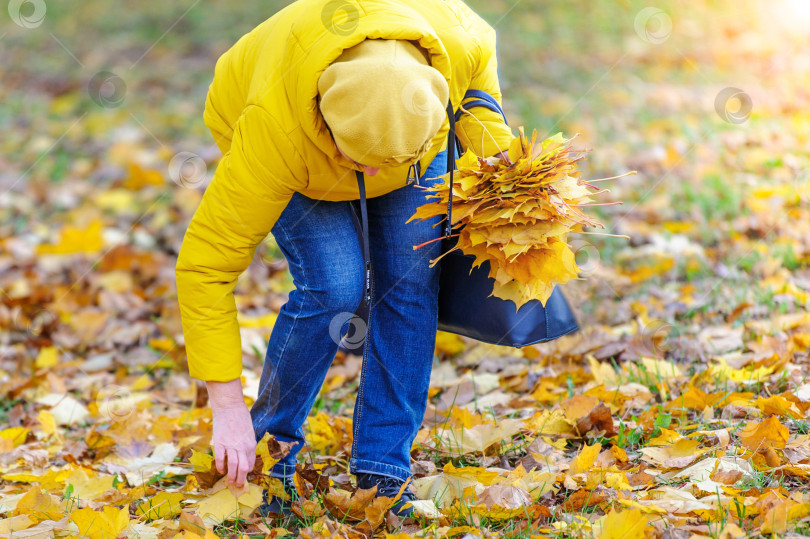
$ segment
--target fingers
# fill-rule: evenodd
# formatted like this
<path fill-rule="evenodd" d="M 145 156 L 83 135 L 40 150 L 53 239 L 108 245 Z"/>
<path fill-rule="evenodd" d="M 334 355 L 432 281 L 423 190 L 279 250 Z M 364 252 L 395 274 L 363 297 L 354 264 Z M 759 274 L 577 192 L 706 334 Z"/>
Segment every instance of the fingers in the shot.
<path fill-rule="evenodd" d="M 215 460 L 217 471 L 221 474 L 225 474 L 225 459 L 226 451 L 225 447 L 219 444 L 215 444 L 214 447 Z"/>
<path fill-rule="evenodd" d="M 256 461 L 256 445 L 255 434 L 248 410 L 245 406 L 244 409 L 231 410 L 225 409 L 215 413 L 213 440 L 216 468 L 219 473 L 227 475 L 227 482 L 240 488 L 244 486 L 248 475 L 254 468 Z"/>
<path fill-rule="evenodd" d="M 236 477 L 236 486 L 241 487 L 244 485 L 247 474 L 254 468 L 250 461 L 255 460 L 255 449 L 254 452 L 254 457 L 252 460 L 248 447 L 239 452 L 239 465 Z"/>
<path fill-rule="evenodd" d="M 227 448 L 228 462 L 227 471 L 228 483 L 234 483 L 236 479 L 239 465 L 239 453 L 237 449 L 232 447 Z"/>
<path fill-rule="evenodd" d="M 255 467 L 256 459 L 256 446 L 254 443 L 254 446 L 249 451 L 249 459 L 250 465 L 249 469 L 251 470 Z"/>
<path fill-rule="evenodd" d="M 240 487 L 244 485 L 248 474 L 252 471 L 256 461 L 255 448 L 238 449 L 233 447 L 227 447 L 220 445 L 215 445 L 215 461 L 217 470 L 222 474 L 227 473 L 228 482 Z"/>

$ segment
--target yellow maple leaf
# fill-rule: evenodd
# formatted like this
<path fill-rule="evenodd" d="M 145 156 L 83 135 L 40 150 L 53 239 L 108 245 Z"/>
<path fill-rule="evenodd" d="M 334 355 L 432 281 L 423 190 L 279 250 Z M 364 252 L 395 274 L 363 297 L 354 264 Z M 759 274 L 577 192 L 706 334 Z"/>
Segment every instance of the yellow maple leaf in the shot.
<path fill-rule="evenodd" d="M 462 352 L 466 349 L 466 345 L 459 335 L 439 330 L 436 334 L 435 347 L 435 351 L 448 356 L 452 356 Z"/>
<path fill-rule="evenodd" d="M 12 447 L 17 447 L 24 443 L 30 430 L 28 427 L 10 427 L 0 431 L 0 439 L 8 440 L 11 443 Z"/>
<path fill-rule="evenodd" d="M 48 346 L 41 349 L 35 360 L 35 364 L 37 368 L 49 368 L 55 366 L 58 362 L 59 356 L 57 348 L 52 346 Z"/>
<path fill-rule="evenodd" d="M 118 508 L 110 506 L 105 506 L 102 511 L 96 511 L 90 508 L 79 509 L 71 514 L 70 519 L 77 525 L 80 535 L 92 539 L 108 539 L 112 537 L 117 537 L 129 524 L 129 511 L 128 507 Z"/>
<path fill-rule="evenodd" d="M 537 130 L 528 139 L 520 126 L 518 136 L 512 140 L 508 152 L 510 162 L 497 158 L 478 158 L 468 150 L 457 162 L 458 169 L 453 178 L 453 226 L 459 228 L 457 247 L 465 254 L 475 256 L 475 268 L 487 260 L 490 264 L 489 277 L 495 280 L 491 296 L 514 302 L 517 308 L 534 299 L 545 305 L 555 286 L 577 278 L 579 272 L 573 252 L 566 243 L 569 232 L 582 232 L 582 226 L 603 226 L 581 211 L 582 207 L 590 205 L 590 195 L 603 191 L 580 180 L 576 163 L 581 157 L 575 152 L 566 151 L 567 140 L 559 133 L 538 143 Z M 431 202 L 421 205 L 410 219 L 424 219 L 443 215 L 450 196 L 449 175 L 444 175 L 444 182 L 426 189 L 436 195 L 426 196 Z M 431 267 L 438 261 L 439 257 L 431 261 Z"/>
<path fill-rule="evenodd" d="M 155 496 L 146 500 L 138 505 L 135 512 L 138 515 L 144 515 L 147 520 L 154 520 L 160 518 L 167 518 L 176 516 L 180 514 L 182 510 L 181 503 L 184 497 L 182 493 L 162 491 Z"/>
<path fill-rule="evenodd" d="M 800 419 L 804 416 L 795 403 L 788 400 L 784 397 L 780 395 L 774 395 L 767 398 L 760 397 L 753 404 L 761 410 L 764 414 L 786 416 L 796 419 Z"/>
<path fill-rule="evenodd" d="M 642 539 L 646 536 L 647 526 L 650 521 L 651 517 L 638 509 L 630 509 L 625 511 L 617 511 L 613 510 L 600 520 L 601 533 L 599 535 L 599 539 Z"/>
<path fill-rule="evenodd" d="M 85 253 L 94 253 L 100 251 L 104 244 L 102 234 L 103 224 L 100 220 L 96 219 L 83 228 L 67 225 L 64 226 L 59 233 L 59 239 L 55 244 L 38 246 L 38 254 L 62 254 Z"/>
<path fill-rule="evenodd" d="M 129 163 L 129 174 L 122 186 L 127 189 L 134 190 L 139 190 L 147 186 L 160 186 L 165 185 L 166 181 L 161 173 L 157 170 L 145 169 L 134 163 Z"/>
<path fill-rule="evenodd" d="M 113 488 L 113 484 L 115 476 L 106 474 L 102 475 L 94 472 L 89 472 L 82 468 L 73 468 L 66 479 L 67 483 L 73 485 L 74 493 L 81 499 L 88 500 L 92 500 L 98 497 L 106 491 Z"/>
<path fill-rule="evenodd" d="M 56 424 L 55 419 L 51 413 L 47 410 L 42 409 L 38 414 L 37 417 L 43 431 L 47 434 L 55 434 L 57 428 Z"/>
<path fill-rule="evenodd" d="M 263 490 L 261 486 L 251 483 L 247 483 L 248 491 L 236 498 L 230 490 L 225 488 L 199 502 L 197 513 L 206 524 L 218 525 L 227 520 L 242 517 L 246 517 L 263 502 Z"/>
<path fill-rule="evenodd" d="M 46 492 L 43 492 L 38 485 L 34 485 L 18 502 L 16 508 L 12 511 L 12 515 L 28 515 L 35 522 L 46 520 L 59 520 L 63 517 L 65 512 L 62 505 L 56 497 Z"/>
<path fill-rule="evenodd" d="M 524 421 L 524 428 L 536 434 L 556 435 L 567 434 L 573 432 L 575 423 L 567 419 L 562 410 L 542 410 L 530 418 Z"/>
<path fill-rule="evenodd" d="M 796 520 L 810 515 L 810 503 L 798 503 L 792 500 L 786 500 L 768 510 L 762 517 L 762 521 L 761 532 L 768 534 L 775 533 L 780 534 L 788 530 L 790 524 Z"/>
<path fill-rule="evenodd" d="M 1 477 L 8 481 L 31 483 L 38 483 L 43 489 L 51 491 L 55 489 L 64 488 L 65 480 L 71 469 L 52 470 L 40 474 L 28 472 L 4 473 Z"/>
<path fill-rule="evenodd" d="M 708 450 L 704 448 L 699 450 L 700 441 L 682 438 L 672 443 L 667 445 L 655 447 L 646 447 L 639 450 L 644 454 L 643 460 L 659 466 L 678 468 L 687 466 Z"/>
<path fill-rule="evenodd" d="M 192 454 L 189 458 L 189 463 L 193 465 L 195 471 L 205 472 L 211 469 L 211 466 L 214 461 L 214 456 L 210 455 L 207 453 L 192 449 Z M 257 444 L 257 455 L 259 447 Z M 267 446 L 265 441 L 265 451 Z"/>
<path fill-rule="evenodd" d="M 585 445 L 581 448 L 580 453 L 572 460 L 568 471 L 571 475 L 584 472 L 592 467 L 602 448 L 601 444 L 598 442 L 590 446 Z"/>

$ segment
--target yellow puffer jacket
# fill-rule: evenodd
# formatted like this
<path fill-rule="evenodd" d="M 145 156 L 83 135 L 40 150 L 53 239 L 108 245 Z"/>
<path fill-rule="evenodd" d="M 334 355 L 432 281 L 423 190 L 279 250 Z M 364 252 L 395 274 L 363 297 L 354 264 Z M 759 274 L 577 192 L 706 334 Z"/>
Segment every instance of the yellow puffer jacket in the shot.
<path fill-rule="evenodd" d="M 252 261 L 255 248 L 268 234 L 295 191 L 312 198 L 333 201 L 359 199 L 353 163 L 340 154 L 317 107 L 317 82 L 321 72 L 345 50 L 367 38 L 413 40 L 430 53 L 431 64 L 448 80 L 451 101 L 457 110 L 467 89 L 481 89 L 502 101 L 496 70 L 495 31 L 460 0 L 299 0 L 283 9 L 244 36 L 218 60 L 206 102 L 204 119 L 224 155 L 186 232 L 176 265 L 177 289 L 190 375 L 200 380 L 227 381 L 241 376 L 241 342 L 233 293 L 238 277 Z M 480 106 L 472 110 L 489 133 L 474 119 L 465 114 L 457 125 L 460 142 L 478 155 L 490 156 L 508 147 L 513 135 L 500 116 Z M 408 165 L 383 169 L 367 181 L 367 197 L 376 197 L 406 185 Z M 421 161 L 422 171 L 446 145 L 447 120 Z"/>

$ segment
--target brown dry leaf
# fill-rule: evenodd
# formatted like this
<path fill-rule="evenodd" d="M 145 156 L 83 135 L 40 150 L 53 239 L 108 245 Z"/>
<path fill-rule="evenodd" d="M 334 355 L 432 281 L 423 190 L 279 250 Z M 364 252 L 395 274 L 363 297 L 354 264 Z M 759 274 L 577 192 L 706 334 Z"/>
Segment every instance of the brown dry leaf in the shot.
<path fill-rule="evenodd" d="M 206 528 L 202 519 L 198 515 L 183 511 L 182 511 L 179 517 L 179 523 L 180 529 L 199 535 L 204 535 Z"/>
<path fill-rule="evenodd" d="M 774 468 L 779 466 L 782 464 L 782 460 L 774 449 L 773 447 L 768 447 L 759 451 L 760 453 L 764 453 L 765 459 L 766 464 L 770 467 Z"/>
<path fill-rule="evenodd" d="M 739 470 L 733 470 L 725 471 L 717 470 L 711 477 L 712 480 L 729 486 L 733 485 L 743 477 L 743 473 Z"/>
<path fill-rule="evenodd" d="M 320 494 L 326 493 L 330 487 L 330 482 L 328 477 L 324 475 L 318 470 L 311 466 L 308 462 L 306 465 L 296 464 L 296 473 L 294 477 L 297 476 L 299 482 L 303 481 L 307 483 L 306 487 L 301 489 L 305 492 L 309 493 L 316 492 Z M 309 495 L 305 495 L 304 497 L 309 497 Z"/>
<path fill-rule="evenodd" d="M 608 437 L 612 437 L 617 434 L 610 409 L 600 402 L 585 416 L 577 420 L 576 427 L 578 433 L 582 436 L 592 431 L 598 431 L 603 432 L 603 436 Z"/>
<path fill-rule="evenodd" d="M 364 510 L 365 517 L 372 529 L 376 529 L 382 525 L 385 520 L 388 510 L 394 502 L 392 499 L 382 496 L 375 498 Z"/>
<path fill-rule="evenodd" d="M 202 472 L 198 471 L 194 471 L 193 474 L 200 488 L 204 490 L 210 489 L 226 475 L 225 473 L 220 473 L 216 467 L 215 461 L 212 459 L 209 464 L 209 470 Z"/>
<path fill-rule="evenodd" d="M 302 500 L 299 505 L 301 514 L 301 518 L 308 519 L 313 519 L 319 517 L 323 515 L 325 511 L 320 505 L 317 501 L 311 500 Z"/>
<path fill-rule="evenodd" d="M 273 435 L 267 433 L 257 442 L 256 453 L 257 457 L 253 472 L 259 474 L 267 475 L 272 466 L 289 453 L 291 449 L 296 443 L 283 442 L 275 439 Z"/>
<path fill-rule="evenodd" d="M 324 504 L 331 514 L 340 519 L 347 519 L 355 521 L 360 521 L 366 519 L 365 509 L 371 505 L 377 493 L 377 486 L 370 489 L 357 489 L 353 494 L 340 489 L 330 488 L 324 499 Z"/>
<path fill-rule="evenodd" d="M 489 509 L 494 506 L 498 506 L 504 509 L 515 509 L 532 505 L 533 501 L 532 497 L 528 492 L 521 488 L 515 486 L 493 485 L 484 489 L 478 496 L 478 501 L 485 504 Z"/>
<path fill-rule="evenodd" d="M 615 492 L 600 486 L 595 489 L 579 489 L 566 499 L 562 506 L 565 511 L 579 511 L 586 507 L 595 506 L 607 503 L 615 496 Z"/>
<path fill-rule="evenodd" d="M 526 469 L 537 468 L 543 471 L 551 472 L 555 472 L 559 470 L 561 465 L 568 463 L 568 459 L 562 449 L 564 449 L 564 443 L 562 448 L 557 445 L 553 445 L 550 439 L 543 439 L 543 437 L 537 437 L 526 449 L 528 455 L 522 459 L 520 467 Z"/>

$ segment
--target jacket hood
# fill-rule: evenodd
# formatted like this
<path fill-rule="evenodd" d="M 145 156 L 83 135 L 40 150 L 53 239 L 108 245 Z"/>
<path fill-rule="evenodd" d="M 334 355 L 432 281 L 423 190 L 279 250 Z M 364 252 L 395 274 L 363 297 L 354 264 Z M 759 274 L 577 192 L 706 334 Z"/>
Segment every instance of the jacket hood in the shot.
<path fill-rule="evenodd" d="M 424 17 L 405 4 L 400 4 L 395 10 L 391 10 L 391 1 L 367 0 L 356 1 L 324 0 L 307 15 L 297 20 L 292 26 L 285 54 L 285 65 L 292 67 L 283 80 L 291 108 L 300 121 L 301 128 L 309 139 L 326 155 L 349 168 L 356 168 L 354 164 L 339 152 L 318 107 L 318 80 L 323 71 L 346 50 L 367 39 L 388 39 L 413 41 L 428 52 L 431 66 L 440 72 L 450 86 L 451 68 L 447 52 L 432 26 Z"/>

